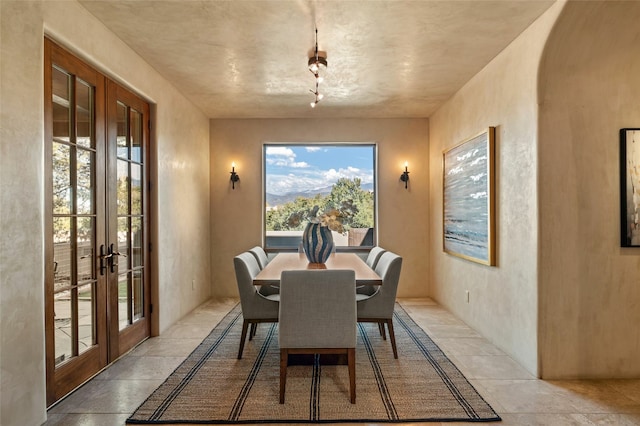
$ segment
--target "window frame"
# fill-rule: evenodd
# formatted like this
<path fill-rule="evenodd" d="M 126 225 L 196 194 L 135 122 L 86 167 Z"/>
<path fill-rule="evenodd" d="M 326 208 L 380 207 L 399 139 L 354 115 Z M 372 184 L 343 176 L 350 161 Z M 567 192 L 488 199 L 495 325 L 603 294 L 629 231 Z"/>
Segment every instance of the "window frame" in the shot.
<path fill-rule="evenodd" d="M 378 159 L 378 144 L 372 141 L 352 142 L 264 142 L 262 146 L 262 158 L 261 162 L 262 170 L 262 196 L 261 211 L 262 233 L 262 245 L 267 252 L 294 252 L 298 250 L 298 245 L 268 246 L 267 242 L 266 218 L 267 198 L 267 181 L 266 152 L 268 147 L 312 147 L 316 146 L 321 147 L 368 147 L 373 148 L 372 168 L 373 172 L 373 226 L 372 245 L 350 246 L 336 245 L 336 252 L 367 252 L 378 244 Z"/>

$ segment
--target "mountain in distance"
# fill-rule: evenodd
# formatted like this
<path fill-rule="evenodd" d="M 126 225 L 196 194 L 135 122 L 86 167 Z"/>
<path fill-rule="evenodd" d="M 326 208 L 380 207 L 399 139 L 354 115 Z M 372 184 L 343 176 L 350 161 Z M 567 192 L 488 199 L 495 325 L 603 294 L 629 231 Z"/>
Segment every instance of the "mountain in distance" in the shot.
<path fill-rule="evenodd" d="M 266 202 L 268 206 L 273 207 L 285 204 L 289 202 L 292 202 L 299 197 L 306 198 L 313 198 L 319 194 L 323 196 L 330 194 L 332 186 L 320 188 L 304 191 L 299 191 L 282 194 L 274 194 L 266 193 Z M 362 184 L 361 188 L 366 191 L 373 191 L 373 184 L 369 183 L 367 184 Z"/>

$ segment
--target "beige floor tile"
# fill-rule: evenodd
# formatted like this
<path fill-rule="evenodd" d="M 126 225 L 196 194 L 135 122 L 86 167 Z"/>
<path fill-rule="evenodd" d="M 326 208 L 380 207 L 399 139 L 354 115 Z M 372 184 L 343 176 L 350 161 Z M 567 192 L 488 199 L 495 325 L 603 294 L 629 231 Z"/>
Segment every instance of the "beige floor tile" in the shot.
<path fill-rule="evenodd" d="M 568 396 L 567 392 L 547 382 L 539 380 L 481 380 L 482 387 L 490 394 L 492 400 L 496 400 L 504 409 L 506 413 L 524 413 L 539 414 L 548 413 L 563 414 L 580 413 L 580 410 Z"/>
<path fill-rule="evenodd" d="M 604 380 L 604 384 L 605 383 L 615 389 L 619 392 L 636 402 L 640 403 L 640 379 L 634 379 L 636 380 L 628 379 L 618 379 L 616 380 Z"/>
<path fill-rule="evenodd" d="M 57 414 L 55 415 L 50 415 L 44 426 L 118 426 L 125 425 L 129 414 Z"/>
<path fill-rule="evenodd" d="M 186 357 L 173 357 L 163 356 L 145 357 L 125 356 L 117 361 L 111 366 L 97 376 L 96 379 L 105 381 L 112 380 L 149 380 L 164 379 L 174 371 Z"/>
<path fill-rule="evenodd" d="M 452 360 L 465 376 L 470 379 L 536 379 L 522 367 L 508 356 L 504 355 L 448 355 Z"/>
<path fill-rule="evenodd" d="M 635 400 L 630 397 L 631 393 L 619 390 L 608 381 L 600 380 L 572 380 L 570 381 L 549 381 L 549 383 L 567 392 L 566 398 L 579 408 L 579 412 L 590 413 L 608 413 L 612 412 L 621 413 L 640 413 L 640 404 Z"/>
<path fill-rule="evenodd" d="M 629 418 L 622 415 L 614 414 L 507 414 L 502 417 L 503 421 L 498 425 L 503 426 L 572 426 L 595 425 L 626 426 L 638 425 L 638 419 Z"/>
<path fill-rule="evenodd" d="M 158 338 L 151 338 L 139 345 L 130 352 L 129 356 L 151 356 L 156 357 L 160 356 L 169 357 L 186 357 L 201 343 L 202 339 L 197 338 L 189 339 L 170 339 L 156 337 Z"/>
<path fill-rule="evenodd" d="M 193 323 L 185 322 L 187 323 L 180 322 L 170 327 L 162 336 L 165 338 L 195 338 L 204 339 L 211 331 L 211 330 L 218 322 L 208 321 L 204 323 Z"/>
<path fill-rule="evenodd" d="M 164 380 L 94 380 L 86 384 L 66 398 L 59 404 L 49 410 L 49 414 L 61 414 L 65 413 L 74 414 L 131 414 Z"/>
<path fill-rule="evenodd" d="M 425 323 L 420 323 L 420 325 L 433 339 L 435 341 L 440 338 L 480 338 L 481 336 L 475 331 L 469 327 L 463 324 L 443 325 L 436 324 L 422 325 Z"/>
<path fill-rule="evenodd" d="M 438 338 L 438 344 L 445 353 L 456 356 L 489 355 L 500 356 L 506 354 L 483 338 Z"/>

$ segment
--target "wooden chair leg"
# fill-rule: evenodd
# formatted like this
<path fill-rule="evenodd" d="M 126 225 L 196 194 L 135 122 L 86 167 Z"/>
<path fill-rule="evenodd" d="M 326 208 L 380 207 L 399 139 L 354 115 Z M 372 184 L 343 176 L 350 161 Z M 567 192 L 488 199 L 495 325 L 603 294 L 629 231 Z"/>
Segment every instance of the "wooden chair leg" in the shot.
<path fill-rule="evenodd" d="M 384 341 L 385 339 L 386 341 L 386 334 L 384 326 L 384 322 L 378 322 L 378 327 L 381 335 Z"/>
<path fill-rule="evenodd" d="M 282 349 L 281 347 L 280 352 L 280 382 L 279 403 L 284 405 L 285 395 L 286 379 L 288 359 L 288 354 L 287 349 Z"/>
<path fill-rule="evenodd" d="M 248 320 L 244 319 L 242 329 L 240 343 L 237 359 L 241 359 L 245 342 L 247 332 L 248 324 Z"/>
<path fill-rule="evenodd" d="M 355 366 L 356 362 L 355 361 L 355 348 L 348 348 L 348 365 L 350 385 L 350 402 L 355 405 L 356 397 L 356 382 L 355 373 L 356 375 Z"/>
<path fill-rule="evenodd" d="M 389 334 L 392 346 L 394 357 L 396 360 L 398 357 L 397 350 L 394 331 L 393 325 L 393 321 L 392 319 L 388 319 L 387 321 L 386 319 L 387 326 L 389 330 Z"/>
<path fill-rule="evenodd" d="M 253 322 L 251 325 L 249 333 L 249 340 L 251 341 L 252 339 L 255 335 L 256 331 L 257 323 Z"/>

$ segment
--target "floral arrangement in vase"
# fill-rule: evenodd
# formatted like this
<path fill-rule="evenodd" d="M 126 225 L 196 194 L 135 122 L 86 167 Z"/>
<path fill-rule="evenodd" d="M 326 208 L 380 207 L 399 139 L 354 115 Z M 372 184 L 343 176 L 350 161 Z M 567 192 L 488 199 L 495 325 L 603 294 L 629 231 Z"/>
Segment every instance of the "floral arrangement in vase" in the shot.
<path fill-rule="evenodd" d="M 303 233 L 302 240 L 302 245 L 306 256 L 310 263 L 325 263 L 328 258 L 334 249 L 333 237 L 331 231 L 333 231 L 343 234 L 346 232 L 343 221 L 352 214 L 348 208 L 331 208 L 321 212 L 319 206 L 315 205 L 313 208 L 305 212 L 295 212 L 289 218 L 289 222 L 290 226 L 297 226 L 305 220 L 308 221 Z"/>

